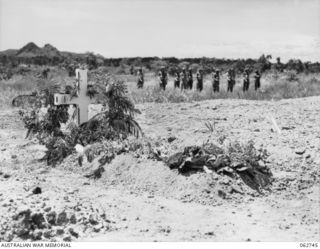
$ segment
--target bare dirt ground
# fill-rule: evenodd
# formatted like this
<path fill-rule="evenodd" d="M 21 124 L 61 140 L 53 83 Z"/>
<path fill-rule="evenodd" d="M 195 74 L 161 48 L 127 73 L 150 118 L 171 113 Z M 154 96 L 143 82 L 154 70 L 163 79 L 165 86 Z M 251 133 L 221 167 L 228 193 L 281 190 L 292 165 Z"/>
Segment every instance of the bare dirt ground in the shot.
<path fill-rule="evenodd" d="M 236 193 L 226 190 L 233 184 L 227 177 L 219 178 L 215 175 L 199 173 L 187 177 L 170 170 L 161 162 L 138 158 L 128 154 L 118 156 L 107 168 L 100 180 L 92 180 L 84 177 L 84 172 L 92 168 L 92 164 L 87 163 L 80 169 L 69 157 L 62 165 L 52 168 L 37 160 L 43 156 L 44 148 L 32 140 L 24 139 L 26 133 L 18 116 L 17 110 L 0 111 L 0 241 L 18 240 L 83 241 L 319 241 L 320 231 L 320 183 L 319 179 L 320 155 L 320 96 L 311 98 L 284 100 L 276 102 L 237 100 L 215 100 L 191 103 L 169 104 L 145 104 L 137 106 L 143 113 L 137 118 L 146 136 L 165 140 L 169 137 L 177 137 L 173 142 L 177 149 L 187 145 L 201 144 L 208 139 L 216 140 L 223 135 L 227 138 L 225 142 L 236 140 L 247 141 L 252 138 L 258 146 L 263 145 L 270 153 L 270 167 L 274 176 L 274 181 L 270 191 L 259 194 L 245 187 L 241 193 Z M 282 134 L 277 133 L 268 116 L 274 116 Z M 214 124 L 214 132 L 209 132 L 203 124 L 208 121 Z M 218 190 L 224 186 L 223 196 Z"/>

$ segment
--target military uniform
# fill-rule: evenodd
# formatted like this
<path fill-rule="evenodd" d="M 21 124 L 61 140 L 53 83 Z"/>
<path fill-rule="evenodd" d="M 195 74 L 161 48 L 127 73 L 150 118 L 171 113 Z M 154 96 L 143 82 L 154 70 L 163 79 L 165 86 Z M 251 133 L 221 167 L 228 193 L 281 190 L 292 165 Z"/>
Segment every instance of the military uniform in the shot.
<path fill-rule="evenodd" d="M 257 71 L 256 71 L 254 76 L 255 84 L 255 91 L 257 91 L 260 87 L 261 85 L 260 80 L 261 76 L 259 72 Z"/>
<path fill-rule="evenodd" d="M 275 65 L 275 69 L 280 72 L 283 72 L 284 70 L 284 66 L 281 62 L 281 61 L 280 57 L 277 57 L 276 59 L 277 61 Z"/>
<path fill-rule="evenodd" d="M 139 88 L 143 88 L 144 82 L 144 77 L 142 69 L 139 69 L 137 73 L 138 74 L 138 78 L 137 87 Z"/>
<path fill-rule="evenodd" d="M 180 75 L 178 71 L 175 73 L 174 84 L 174 88 L 179 88 L 180 86 Z"/>
<path fill-rule="evenodd" d="M 74 64 L 70 64 L 68 67 L 68 73 L 69 77 L 71 77 L 75 76 L 75 72 L 76 66 Z"/>
<path fill-rule="evenodd" d="M 249 71 L 246 70 L 243 74 L 243 92 L 244 92 L 249 90 L 250 80 L 249 75 Z"/>
<path fill-rule="evenodd" d="M 180 74 L 180 82 L 181 90 L 187 89 L 187 78 L 186 71 L 187 70 L 183 69 Z"/>
<path fill-rule="evenodd" d="M 235 71 L 233 68 L 231 72 L 232 72 L 232 91 L 233 89 L 236 84 L 236 76 Z"/>
<path fill-rule="evenodd" d="M 213 72 L 213 91 L 215 92 L 219 92 L 220 76 L 219 70 L 217 70 Z"/>
<path fill-rule="evenodd" d="M 232 92 L 233 90 L 233 83 L 234 85 L 232 72 L 230 69 L 227 74 L 227 90 L 228 92 Z"/>
<path fill-rule="evenodd" d="M 133 75 L 134 75 L 134 67 L 132 65 L 130 68 L 130 74 Z"/>
<path fill-rule="evenodd" d="M 187 85 L 188 89 L 192 89 L 193 87 L 193 79 L 192 70 L 189 70 L 187 74 Z"/>
<path fill-rule="evenodd" d="M 203 89 L 203 75 L 201 70 L 198 70 L 197 74 L 196 75 L 197 83 L 196 87 L 198 91 L 202 91 Z"/>
<path fill-rule="evenodd" d="M 48 75 L 48 73 L 50 70 L 51 69 L 47 68 L 43 70 L 42 73 L 42 78 L 47 79 Z"/>
<path fill-rule="evenodd" d="M 161 89 L 165 90 L 166 89 L 167 81 L 167 75 L 164 69 L 161 69 L 159 72 L 158 77 L 159 81 L 159 85 Z"/>

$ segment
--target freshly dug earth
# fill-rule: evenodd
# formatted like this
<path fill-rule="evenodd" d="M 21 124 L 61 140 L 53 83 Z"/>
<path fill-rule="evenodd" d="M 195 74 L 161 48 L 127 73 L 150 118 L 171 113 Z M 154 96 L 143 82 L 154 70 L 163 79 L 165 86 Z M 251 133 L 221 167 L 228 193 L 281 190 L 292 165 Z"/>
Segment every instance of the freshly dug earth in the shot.
<path fill-rule="evenodd" d="M 8 110 L 0 113 L 0 240 L 34 240 L 67 241 L 71 240 L 94 241 L 276 241 L 309 241 L 319 240 L 319 201 L 320 129 L 319 125 L 320 97 L 311 98 L 288 100 L 276 102 L 262 102 L 239 100 L 214 100 L 195 103 L 167 104 L 146 104 L 138 106 L 143 114 L 137 117 L 146 136 L 159 141 L 157 148 L 166 153 L 173 153 L 182 150 L 185 146 L 200 145 L 208 140 L 226 146 L 236 140 L 244 143 L 252 139 L 258 147 L 263 146 L 271 154 L 268 165 L 273 173 L 274 180 L 269 190 L 259 193 L 246 185 L 239 179 L 233 179 L 213 173 L 198 172 L 187 176 L 170 169 L 161 162 L 131 153 L 118 155 L 111 164 L 105 166 L 105 171 L 100 179 L 94 180 L 83 177 L 98 165 L 95 159 L 91 164 L 85 161 L 82 168 L 78 166 L 76 155 L 72 155 L 56 168 L 48 167 L 36 160 L 43 156 L 44 148 L 33 141 L 24 139 L 25 132 L 16 111 Z M 282 134 L 277 133 L 277 128 L 273 125 L 269 116 L 273 116 Z M 205 121 L 212 123 L 214 128 L 211 132 L 205 125 Z"/>

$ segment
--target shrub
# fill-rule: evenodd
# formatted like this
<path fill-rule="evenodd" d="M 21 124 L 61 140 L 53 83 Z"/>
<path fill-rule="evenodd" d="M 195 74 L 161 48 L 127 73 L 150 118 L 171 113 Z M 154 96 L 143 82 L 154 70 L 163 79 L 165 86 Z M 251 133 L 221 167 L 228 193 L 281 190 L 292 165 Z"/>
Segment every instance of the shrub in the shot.
<path fill-rule="evenodd" d="M 120 140 L 131 134 L 138 136 L 142 134 L 140 126 L 134 119 L 134 114 L 139 113 L 130 100 L 125 96 L 126 92 L 126 87 L 124 82 L 115 80 L 111 76 L 95 75 L 97 79 L 96 87 L 100 102 L 108 106 L 108 110 L 98 114 L 88 121 L 78 127 L 76 126 L 71 127 L 71 132 L 65 134 L 61 130 L 61 123 L 66 123 L 68 119 L 68 115 L 67 108 L 62 106 L 57 107 L 52 105 L 54 90 L 49 88 L 44 89 L 41 98 L 46 98 L 52 106 L 48 110 L 42 121 L 37 114 L 41 111 L 37 107 L 28 111 L 21 111 L 20 114 L 25 125 L 28 130 L 27 137 L 35 134 L 40 143 L 45 145 L 47 149 L 45 157 L 41 160 L 46 160 L 49 165 L 54 165 L 62 161 L 64 158 L 72 153 L 76 144 L 80 144 L 84 146 L 106 139 L 111 140 Z M 107 85 L 107 92 L 105 90 Z"/>
<path fill-rule="evenodd" d="M 298 80 L 297 73 L 294 71 L 289 71 L 285 74 L 287 74 L 286 79 L 289 81 L 297 81 Z"/>

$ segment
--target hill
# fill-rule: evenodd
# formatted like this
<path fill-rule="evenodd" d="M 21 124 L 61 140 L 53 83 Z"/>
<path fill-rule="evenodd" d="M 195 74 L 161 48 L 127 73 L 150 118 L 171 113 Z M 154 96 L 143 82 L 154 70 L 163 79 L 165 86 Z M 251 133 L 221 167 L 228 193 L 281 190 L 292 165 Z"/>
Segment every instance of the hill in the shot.
<path fill-rule="evenodd" d="M 11 62 L 15 64 L 19 64 L 22 63 L 26 64 L 47 65 L 55 65 L 67 61 L 78 60 L 82 61 L 86 54 L 80 54 L 69 52 L 61 52 L 55 47 L 50 44 L 46 44 L 42 47 L 37 46 L 34 42 L 30 42 L 26 44 L 26 45 L 19 49 L 10 49 L 0 52 L 0 63 L 4 64 L 8 62 Z"/>
<path fill-rule="evenodd" d="M 42 48 L 38 47 L 35 43 L 31 42 L 30 42 L 16 52 L 15 56 L 22 57 L 35 57 L 42 56 L 50 58 L 56 57 L 60 57 L 61 58 L 62 56 L 58 49 L 53 46 L 49 44 L 44 44 L 46 45 Z"/>
<path fill-rule="evenodd" d="M 44 55 L 41 48 L 38 47 L 35 43 L 31 42 L 30 42 L 23 47 L 17 51 L 16 56 L 21 57 L 33 57 L 42 56 Z"/>

